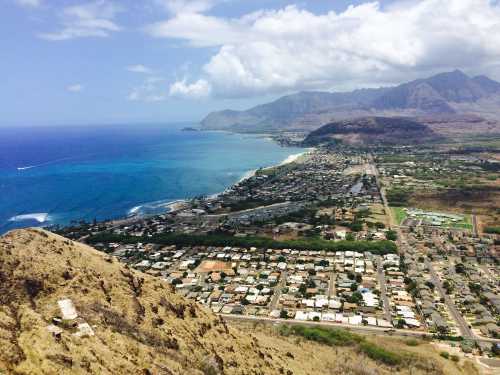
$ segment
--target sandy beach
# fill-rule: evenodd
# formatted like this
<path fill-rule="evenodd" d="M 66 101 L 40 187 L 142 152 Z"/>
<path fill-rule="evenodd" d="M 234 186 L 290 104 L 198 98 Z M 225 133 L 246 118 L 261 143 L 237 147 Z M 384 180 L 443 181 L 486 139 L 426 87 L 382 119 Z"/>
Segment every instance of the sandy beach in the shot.
<path fill-rule="evenodd" d="M 264 168 L 264 169 L 269 168 L 278 167 L 276 166 L 281 166 L 292 163 L 300 159 L 301 157 L 314 150 L 314 148 L 310 148 L 305 151 L 300 153 L 290 155 L 284 160 L 280 163 L 276 165 L 272 165 Z M 253 177 L 257 171 L 258 170 L 253 170 L 246 172 L 237 183 L 240 183 L 249 178 Z"/>

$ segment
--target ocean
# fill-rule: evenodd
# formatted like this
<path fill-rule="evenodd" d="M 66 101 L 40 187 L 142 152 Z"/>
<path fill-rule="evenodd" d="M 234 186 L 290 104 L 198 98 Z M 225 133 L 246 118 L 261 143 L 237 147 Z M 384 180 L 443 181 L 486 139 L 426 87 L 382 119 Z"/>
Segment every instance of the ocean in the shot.
<path fill-rule="evenodd" d="M 69 224 L 73 221 L 117 219 L 132 214 L 155 214 L 164 212 L 166 203 L 187 198 L 218 193 L 235 183 L 251 171 L 266 166 L 278 164 L 292 155 L 303 152 L 301 148 L 284 148 L 267 138 L 257 135 L 244 135 L 221 132 L 198 132 L 180 131 L 191 124 L 170 124 L 166 125 L 146 125 L 10 128 L 0 128 L 0 233 L 16 228 L 57 224 Z"/>

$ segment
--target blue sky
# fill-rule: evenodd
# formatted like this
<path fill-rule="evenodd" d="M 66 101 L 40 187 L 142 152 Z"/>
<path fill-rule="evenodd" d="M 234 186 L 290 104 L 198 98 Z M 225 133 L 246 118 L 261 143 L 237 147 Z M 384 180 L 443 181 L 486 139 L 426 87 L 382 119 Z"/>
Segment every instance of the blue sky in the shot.
<path fill-rule="evenodd" d="M 119 1 L 97 0 L 0 0 L 0 66 L 3 78 L 0 87 L 0 126 L 96 124 L 135 122 L 170 122 L 199 120 L 210 111 L 227 108 L 242 109 L 298 90 L 343 90 L 394 84 L 446 70 L 460 68 L 471 74 L 484 73 L 498 79 L 500 71 L 497 61 L 500 56 L 500 12 L 498 2 L 485 0 L 437 0 L 372 2 L 341 0 L 286 1 L 270 0 L 137 0 Z"/>

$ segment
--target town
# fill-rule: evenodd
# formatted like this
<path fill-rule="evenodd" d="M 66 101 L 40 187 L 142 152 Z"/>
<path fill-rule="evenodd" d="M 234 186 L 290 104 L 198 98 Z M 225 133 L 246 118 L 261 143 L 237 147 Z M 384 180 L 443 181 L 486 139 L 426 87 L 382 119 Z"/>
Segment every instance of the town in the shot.
<path fill-rule="evenodd" d="M 426 157 L 426 173 L 437 174 L 423 176 L 417 164 L 420 156 L 404 150 L 397 155 L 348 149 L 335 150 L 325 147 L 307 151 L 291 163 L 258 170 L 250 176 L 218 195 L 175 202 L 165 214 L 149 217 L 131 217 L 121 220 L 79 225 L 55 229 L 66 237 L 87 242 L 134 268 L 160 278 L 173 287 L 177 293 L 202 304 L 216 313 L 230 319 L 308 322 L 383 333 L 437 338 L 457 343 L 462 353 L 485 354 L 498 352 L 500 340 L 500 268 L 497 255 L 498 235 L 480 227 L 476 213 L 413 206 L 412 194 L 445 189 L 442 182 L 434 180 L 444 172 L 462 180 L 474 172 L 474 178 L 492 182 L 490 164 L 482 168 L 454 158 Z M 485 221 L 492 220 L 485 211 Z"/>

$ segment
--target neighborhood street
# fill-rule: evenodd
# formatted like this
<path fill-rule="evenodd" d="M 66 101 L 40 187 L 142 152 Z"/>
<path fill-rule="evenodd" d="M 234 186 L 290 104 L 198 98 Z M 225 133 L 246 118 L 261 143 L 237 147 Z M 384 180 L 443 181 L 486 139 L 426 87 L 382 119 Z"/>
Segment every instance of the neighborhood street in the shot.
<path fill-rule="evenodd" d="M 430 273 L 433 283 L 439 292 L 449 310 L 458 326 L 463 337 L 471 339 L 475 338 L 475 336 L 472 332 L 467 323 L 463 317 L 449 297 L 445 292 L 439 277 L 433 267 L 432 263 L 426 258 L 425 263 Z"/>

